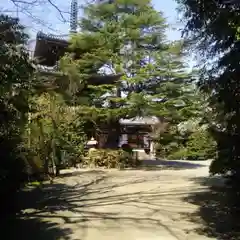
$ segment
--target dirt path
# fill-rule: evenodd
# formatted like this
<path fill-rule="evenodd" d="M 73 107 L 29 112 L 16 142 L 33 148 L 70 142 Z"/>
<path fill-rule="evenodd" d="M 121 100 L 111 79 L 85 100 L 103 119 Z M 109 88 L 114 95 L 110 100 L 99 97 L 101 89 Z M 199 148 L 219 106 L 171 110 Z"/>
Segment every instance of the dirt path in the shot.
<path fill-rule="evenodd" d="M 186 198 L 190 193 L 203 191 L 205 187 L 202 186 L 193 179 L 208 176 L 208 162 L 203 165 L 197 164 L 182 167 L 170 170 L 132 170 L 124 171 L 110 170 L 99 170 L 65 171 L 62 178 L 52 185 L 44 187 L 41 197 L 36 193 L 32 202 L 32 206 L 25 209 L 21 218 L 27 221 L 25 224 L 30 230 L 33 222 L 43 230 L 36 234 L 32 226 L 33 238 L 24 236 L 24 239 L 49 240 L 65 239 L 74 240 L 155 240 L 159 239 L 166 240 L 184 240 L 211 239 L 201 235 L 197 234 L 194 229 L 199 226 L 189 219 L 188 215 L 193 214 L 198 210 L 197 206 L 186 201 Z M 181 165 L 181 163 L 176 163 L 175 167 Z"/>

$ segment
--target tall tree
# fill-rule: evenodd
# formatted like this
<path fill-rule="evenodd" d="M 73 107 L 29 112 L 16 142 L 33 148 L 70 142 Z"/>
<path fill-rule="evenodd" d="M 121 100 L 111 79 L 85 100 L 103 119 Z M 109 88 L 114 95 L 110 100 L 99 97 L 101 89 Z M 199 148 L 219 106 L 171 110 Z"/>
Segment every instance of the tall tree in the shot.
<path fill-rule="evenodd" d="M 1 196 L 7 196 L 4 191 L 9 193 L 9 198 L 19 185 L 20 177 L 22 169 L 21 148 L 22 139 L 21 138 L 23 132 L 27 121 L 27 113 L 29 109 L 28 99 L 30 92 L 31 94 L 32 87 L 34 68 L 32 63 L 29 59 L 28 53 L 24 46 L 28 38 L 24 31 L 24 27 L 20 25 L 18 19 L 11 18 L 0 14 L 0 52 L 1 56 L 0 73 L 0 117 L 0 150 L 1 162 L 0 166 L 1 178 L 0 176 L 1 181 L 0 185 L 2 189 Z"/>
<path fill-rule="evenodd" d="M 77 111 L 66 104 L 61 95 L 49 90 L 39 95 L 35 95 L 32 99 L 32 109 L 31 120 L 28 125 L 30 132 L 31 133 L 25 132 L 25 143 L 30 150 L 29 158 L 32 158 L 32 161 L 29 161 L 31 169 L 37 173 L 37 171 L 49 173 L 49 166 L 53 166 L 55 170 L 55 174 L 59 175 L 60 167 L 73 164 L 80 159 L 83 150 L 83 146 L 85 139 L 83 128 L 83 121 L 78 116 Z"/>
<path fill-rule="evenodd" d="M 160 98 L 160 84 L 164 85 L 164 81 L 171 81 L 172 85 L 177 84 L 182 84 L 187 75 L 183 72 L 184 67 L 181 61 L 182 53 L 182 43 L 173 43 L 169 44 L 166 40 L 165 33 L 167 25 L 162 13 L 160 13 L 154 9 L 149 0 L 116 0 L 116 1 L 88 4 L 84 8 L 84 16 L 80 22 L 81 32 L 72 37 L 72 49 L 75 54 L 69 54 L 62 59 L 62 69 L 73 79 L 82 79 L 82 82 L 98 72 L 104 74 L 108 72 L 122 75 L 121 79 L 116 85 L 88 86 L 91 91 L 87 98 L 88 106 L 92 106 L 84 109 L 92 117 L 93 115 L 100 117 L 104 120 L 108 119 L 116 123 L 120 117 L 127 117 L 150 114 L 149 109 L 153 99 Z M 81 92 L 82 97 L 85 92 Z M 118 95 L 116 98 L 116 91 Z"/>
<path fill-rule="evenodd" d="M 99 68 L 103 74 L 110 71 L 113 74 L 124 74 L 123 80 L 126 85 L 129 79 L 132 79 L 134 74 L 137 81 L 142 81 L 144 76 L 140 74 L 141 65 L 140 60 L 143 60 L 146 51 L 143 46 L 137 46 L 133 49 L 133 45 L 137 40 L 137 44 L 142 44 L 151 43 L 153 36 L 149 36 L 145 29 L 152 28 L 155 32 L 155 41 L 156 39 L 156 31 L 162 29 L 163 19 L 150 5 L 150 1 L 143 0 L 139 1 L 130 0 L 128 1 L 115 1 L 111 3 L 107 3 L 87 4 L 84 9 L 85 15 L 80 21 L 81 33 L 72 38 L 72 47 L 74 50 L 77 60 L 73 60 L 71 56 L 66 56 L 63 60 L 63 69 L 67 72 L 70 77 L 76 76 L 76 77 L 84 80 L 91 78 L 92 75 L 99 73 Z M 109 120 L 113 128 L 118 128 L 118 119 L 122 116 L 126 115 L 127 108 L 118 108 L 116 107 L 123 104 L 123 100 L 116 96 L 116 92 L 119 92 L 115 85 L 101 85 L 101 87 L 91 86 L 87 88 L 92 90 L 88 97 L 88 111 L 85 107 L 85 113 L 89 112 L 90 117 L 94 119 L 94 114 L 98 119 L 102 118 L 103 121 Z M 109 139 L 110 142 L 114 142 L 118 139 Z M 112 133 L 116 138 L 117 134 Z M 81 95 L 85 94 L 82 91 Z M 77 55 L 81 55 L 79 58 Z"/>
<path fill-rule="evenodd" d="M 234 178 L 240 179 L 240 151 L 239 147 L 240 137 L 240 124 L 239 120 L 240 116 L 239 85 L 238 75 L 240 70 L 239 63 L 240 57 L 238 53 L 240 49 L 239 38 L 239 22 L 240 18 L 239 11 L 239 6 L 226 1 L 184 0 L 178 0 L 181 10 L 183 11 L 186 23 L 185 33 L 190 37 L 191 43 L 194 43 L 194 47 L 201 53 L 200 57 L 203 64 L 201 81 L 202 85 L 210 94 L 211 107 L 215 112 L 215 118 L 212 124 L 212 131 L 216 138 L 218 143 L 218 157 L 212 165 L 211 169 L 212 173 L 217 173 L 226 174 L 230 172 Z"/>

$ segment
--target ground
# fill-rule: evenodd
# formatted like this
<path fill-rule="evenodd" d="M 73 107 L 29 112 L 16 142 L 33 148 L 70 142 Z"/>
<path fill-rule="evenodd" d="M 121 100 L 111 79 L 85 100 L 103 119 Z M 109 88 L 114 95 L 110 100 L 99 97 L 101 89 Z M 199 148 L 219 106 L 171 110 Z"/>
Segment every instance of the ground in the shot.
<path fill-rule="evenodd" d="M 31 204 L 25 202 L 25 206 L 21 206 L 21 212 L 19 216 L 19 223 L 14 231 L 19 239 L 52 240 L 108 240 L 112 239 L 117 240 L 180 240 L 217 239 L 204 231 L 198 231 L 204 227 L 200 214 L 201 205 L 197 204 L 191 196 L 203 193 L 208 186 L 202 183 L 202 179 L 208 179 L 208 171 L 209 161 L 197 162 L 192 163 L 179 161 L 165 162 L 157 162 L 162 166 L 157 168 L 155 161 L 146 163 L 152 166 L 139 170 L 82 170 L 66 170 L 62 172 L 62 177 L 58 179 L 52 184 L 47 184 L 41 189 L 27 190 L 19 196 L 19 203 L 31 195 Z"/>

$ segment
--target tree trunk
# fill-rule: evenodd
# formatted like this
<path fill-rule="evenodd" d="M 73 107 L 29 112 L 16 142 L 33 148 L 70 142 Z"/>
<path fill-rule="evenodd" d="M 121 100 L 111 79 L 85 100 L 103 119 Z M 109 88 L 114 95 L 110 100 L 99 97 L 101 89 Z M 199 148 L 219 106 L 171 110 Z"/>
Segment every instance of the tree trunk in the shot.
<path fill-rule="evenodd" d="M 56 165 L 56 170 L 55 175 L 56 177 L 60 175 L 60 166 L 58 165 Z"/>
<path fill-rule="evenodd" d="M 120 132 L 120 124 L 117 122 L 113 123 L 115 124 L 110 124 L 109 129 L 110 127 L 110 129 L 108 133 L 107 140 L 105 146 L 106 148 L 117 149 L 119 144 Z"/>

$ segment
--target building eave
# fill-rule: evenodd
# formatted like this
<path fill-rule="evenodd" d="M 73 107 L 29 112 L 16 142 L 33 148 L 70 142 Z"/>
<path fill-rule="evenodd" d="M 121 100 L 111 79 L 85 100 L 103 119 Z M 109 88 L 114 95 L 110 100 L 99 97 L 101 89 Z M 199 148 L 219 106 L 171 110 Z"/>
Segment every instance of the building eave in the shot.
<path fill-rule="evenodd" d="M 47 66 L 54 66 L 59 59 L 64 55 L 69 45 L 69 41 L 63 38 L 61 38 L 57 36 L 45 34 L 41 32 L 40 31 L 37 35 L 36 39 L 36 43 L 34 51 L 34 56 L 38 61 L 41 64 Z"/>
<path fill-rule="evenodd" d="M 119 122 L 121 125 L 132 126 L 148 125 L 152 126 L 150 125 L 155 125 L 161 122 L 160 121 L 157 117 L 152 116 L 154 117 L 137 117 L 129 119 L 120 119 Z"/>

